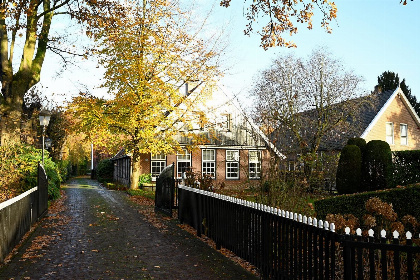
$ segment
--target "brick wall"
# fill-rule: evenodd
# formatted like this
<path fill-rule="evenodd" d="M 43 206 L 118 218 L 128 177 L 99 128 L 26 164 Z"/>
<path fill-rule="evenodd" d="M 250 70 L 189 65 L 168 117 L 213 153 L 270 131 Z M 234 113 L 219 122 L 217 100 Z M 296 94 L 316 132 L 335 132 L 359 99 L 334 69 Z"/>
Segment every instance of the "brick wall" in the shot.
<path fill-rule="evenodd" d="M 238 150 L 240 157 L 239 179 L 226 179 L 226 153 L 227 149 L 214 148 L 216 155 L 216 174 L 215 178 L 213 182 L 215 186 L 219 187 L 223 182 L 226 187 L 239 187 L 249 183 L 253 184 L 259 182 L 259 180 L 249 179 L 249 157 L 248 159 L 249 150 L 245 149 L 231 149 L 234 150 Z M 202 149 L 193 149 L 191 156 L 191 165 L 194 172 L 198 173 L 202 173 Z M 148 156 L 143 156 L 142 163 L 142 173 L 151 173 L 150 164 L 150 155 Z M 270 157 L 270 153 L 266 150 L 262 150 L 262 170 L 268 168 Z M 176 167 L 176 154 L 171 154 L 166 156 L 166 165 L 174 163 Z M 177 172 L 175 167 L 175 177 Z"/>
<path fill-rule="evenodd" d="M 413 118 L 410 114 L 408 109 L 398 95 L 394 100 L 393 100 L 388 108 L 380 118 L 372 129 L 365 138 L 366 142 L 368 142 L 371 140 L 381 140 L 386 141 L 386 122 L 393 122 L 394 126 L 394 144 L 390 144 L 391 149 L 392 151 L 403 150 L 416 150 L 420 149 L 420 130 Z M 407 124 L 408 132 L 408 145 L 401 145 L 400 130 L 400 124 Z"/>

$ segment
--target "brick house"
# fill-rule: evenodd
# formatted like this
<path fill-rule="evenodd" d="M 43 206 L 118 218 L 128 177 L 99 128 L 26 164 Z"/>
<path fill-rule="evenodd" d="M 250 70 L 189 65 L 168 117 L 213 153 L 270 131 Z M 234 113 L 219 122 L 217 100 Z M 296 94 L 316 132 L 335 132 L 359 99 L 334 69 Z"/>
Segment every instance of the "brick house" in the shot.
<path fill-rule="evenodd" d="M 220 89 L 204 102 L 197 103 L 197 111 L 192 110 L 191 115 L 195 120 L 189 128 L 182 127 L 178 129 L 187 129 L 205 139 L 205 144 L 199 145 L 191 145 L 193 140 L 186 137 L 178 136 L 176 140 L 183 150 L 173 154 L 159 155 L 143 154 L 141 158 L 141 169 L 143 174 L 151 173 L 153 182 L 166 165 L 175 164 L 175 176 L 178 180 L 187 169 L 199 174 L 208 174 L 212 177 L 214 187 L 223 184 L 227 187 L 237 186 L 242 184 L 258 182 L 268 167 L 271 157 L 276 156 L 282 156 L 264 134 L 259 129 L 245 114 L 236 101 Z M 128 186 L 131 169 L 129 163 L 129 155 L 121 151 L 111 159 L 114 163 L 114 180 Z M 204 113 L 207 120 L 206 124 L 199 124 L 202 117 L 198 114 L 194 117 L 195 112 Z M 192 93 L 188 98 L 195 98 Z"/>
<path fill-rule="evenodd" d="M 394 91 L 389 91 L 379 94 L 383 95 L 383 106 L 381 103 L 380 109 L 372 119 L 361 134 L 360 137 L 365 139 L 367 143 L 372 140 L 382 140 L 388 142 L 392 151 L 405 150 L 420 150 L 420 119 L 419 117 L 400 88 L 398 88 Z"/>
<path fill-rule="evenodd" d="M 372 140 L 382 140 L 388 142 L 392 151 L 405 150 L 420 150 L 420 119 L 405 95 L 399 87 L 395 90 L 390 90 L 383 92 L 374 92 L 370 95 L 347 101 L 353 103 L 348 107 L 353 108 L 357 108 L 357 114 L 332 130 L 322 138 L 318 151 L 321 160 L 329 155 L 338 154 L 350 138 L 359 137 L 365 139 L 367 143 Z M 291 134 L 274 132 L 271 138 L 276 141 L 276 145 L 279 151 L 286 155 L 287 159 L 285 168 L 289 170 L 301 169 L 302 165 L 297 165 L 296 152 L 300 150 Z M 300 128 L 308 134 L 303 134 L 309 143 L 312 136 L 311 128 L 305 127 Z M 302 112 L 307 118 L 311 118 L 311 111 Z M 320 163 L 319 168 L 325 168 L 324 164 Z"/>

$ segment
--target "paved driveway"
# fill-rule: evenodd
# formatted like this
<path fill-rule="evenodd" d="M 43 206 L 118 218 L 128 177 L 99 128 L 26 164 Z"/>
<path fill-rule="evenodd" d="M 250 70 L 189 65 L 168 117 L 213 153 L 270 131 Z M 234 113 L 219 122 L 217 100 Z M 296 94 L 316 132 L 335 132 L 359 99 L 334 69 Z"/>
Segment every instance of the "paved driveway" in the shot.
<path fill-rule="evenodd" d="M 100 187 L 97 182 L 87 179 L 74 179 L 64 187 L 66 198 L 56 211 L 50 211 L 50 215 L 45 218 L 12 260 L 0 270 L 0 279 L 257 279 L 255 277 L 204 243 L 179 228 L 174 220 L 162 220 L 165 225 L 165 230 L 159 229 L 151 225 L 139 211 L 140 207 L 129 200 L 125 192 L 111 191 Z"/>

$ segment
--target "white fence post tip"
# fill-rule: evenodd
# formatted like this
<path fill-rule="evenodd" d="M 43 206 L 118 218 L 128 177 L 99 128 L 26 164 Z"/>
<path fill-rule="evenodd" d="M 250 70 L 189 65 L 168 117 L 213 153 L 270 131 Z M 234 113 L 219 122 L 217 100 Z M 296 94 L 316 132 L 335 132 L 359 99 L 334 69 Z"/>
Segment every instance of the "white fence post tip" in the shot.
<path fill-rule="evenodd" d="M 298 216 L 297 213 L 294 213 L 294 220 L 297 221 L 298 220 Z"/>
<path fill-rule="evenodd" d="M 363 235 L 362 234 L 362 230 L 359 228 L 356 229 L 356 234 L 359 236 Z"/>
<path fill-rule="evenodd" d="M 350 235 L 350 228 L 348 227 L 346 227 L 345 230 L 346 235 Z"/>
<path fill-rule="evenodd" d="M 329 230 L 329 222 L 328 221 L 324 221 L 324 228 L 325 230 Z"/>
<path fill-rule="evenodd" d="M 308 220 L 307 224 L 310 225 L 312 225 L 313 221 L 312 217 L 309 217 Z"/>
<path fill-rule="evenodd" d="M 285 217 L 286 214 L 285 210 L 282 210 L 282 217 Z"/>
<path fill-rule="evenodd" d="M 317 227 L 318 223 L 318 222 L 317 218 L 314 218 L 313 220 L 313 224 L 312 225 L 316 227 Z"/>
<path fill-rule="evenodd" d="M 321 220 L 319 220 L 318 225 L 319 228 L 323 228 L 323 221 Z"/>
<path fill-rule="evenodd" d="M 299 214 L 298 217 L 298 221 L 301 222 L 302 222 L 302 220 L 303 218 L 301 214 Z"/>
<path fill-rule="evenodd" d="M 369 237 L 374 237 L 374 230 L 373 229 L 369 229 L 368 232 Z"/>
<path fill-rule="evenodd" d="M 394 239 L 398 239 L 399 238 L 399 234 L 398 231 L 395 230 L 393 233 L 393 235 Z"/>
<path fill-rule="evenodd" d="M 331 232 L 335 232 L 335 225 L 336 224 L 332 223 L 330 225 L 330 230 Z"/>
<path fill-rule="evenodd" d="M 386 237 L 386 231 L 383 229 L 381 232 L 381 237 L 384 238 Z"/>
<path fill-rule="evenodd" d="M 412 239 L 412 233 L 409 231 L 407 231 L 406 234 L 406 238 L 408 239 Z"/>
<path fill-rule="evenodd" d="M 303 219 L 302 220 L 304 224 L 307 224 L 308 220 L 309 219 L 305 216 L 307 215 L 303 216 Z"/>

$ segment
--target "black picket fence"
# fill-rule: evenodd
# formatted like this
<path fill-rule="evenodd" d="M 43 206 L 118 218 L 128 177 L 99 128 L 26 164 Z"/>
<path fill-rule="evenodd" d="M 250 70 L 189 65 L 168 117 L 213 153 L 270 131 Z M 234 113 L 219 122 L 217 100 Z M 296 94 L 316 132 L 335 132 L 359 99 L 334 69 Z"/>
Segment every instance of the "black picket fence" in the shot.
<path fill-rule="evenodd" d="M 392 240 L 385 238 L 362 237 L 359 229 L 357 235 L 343 234 L 336 234 L 334 224 L 311 218 L 259 204 L 183 186 L 179 186 L 178 217 L 181 223 L 186 223 L 197 229 L 197 235 L 204 234 L 215 241 L 217 249 L 224 247 L 257 267 L 264 279 L 420 279 L 420 247 L 413 243 L 409 232 L 406 239 L 401 241 L 397 237 Z"/>
<path fill-rule="evenodd" d="M 18 196 L 2 203 L 0 203 L 0 263 L 4 261 L 4 259 L 10 252 L 20 241 L 23 236 L 30 230 L 31 225 L 44 215 L 47 211 L 48 207 L 48 183 L 46 174 L 44 169 L 40 164 L 38 167 L 38 186 L 33 188 Z"/>

